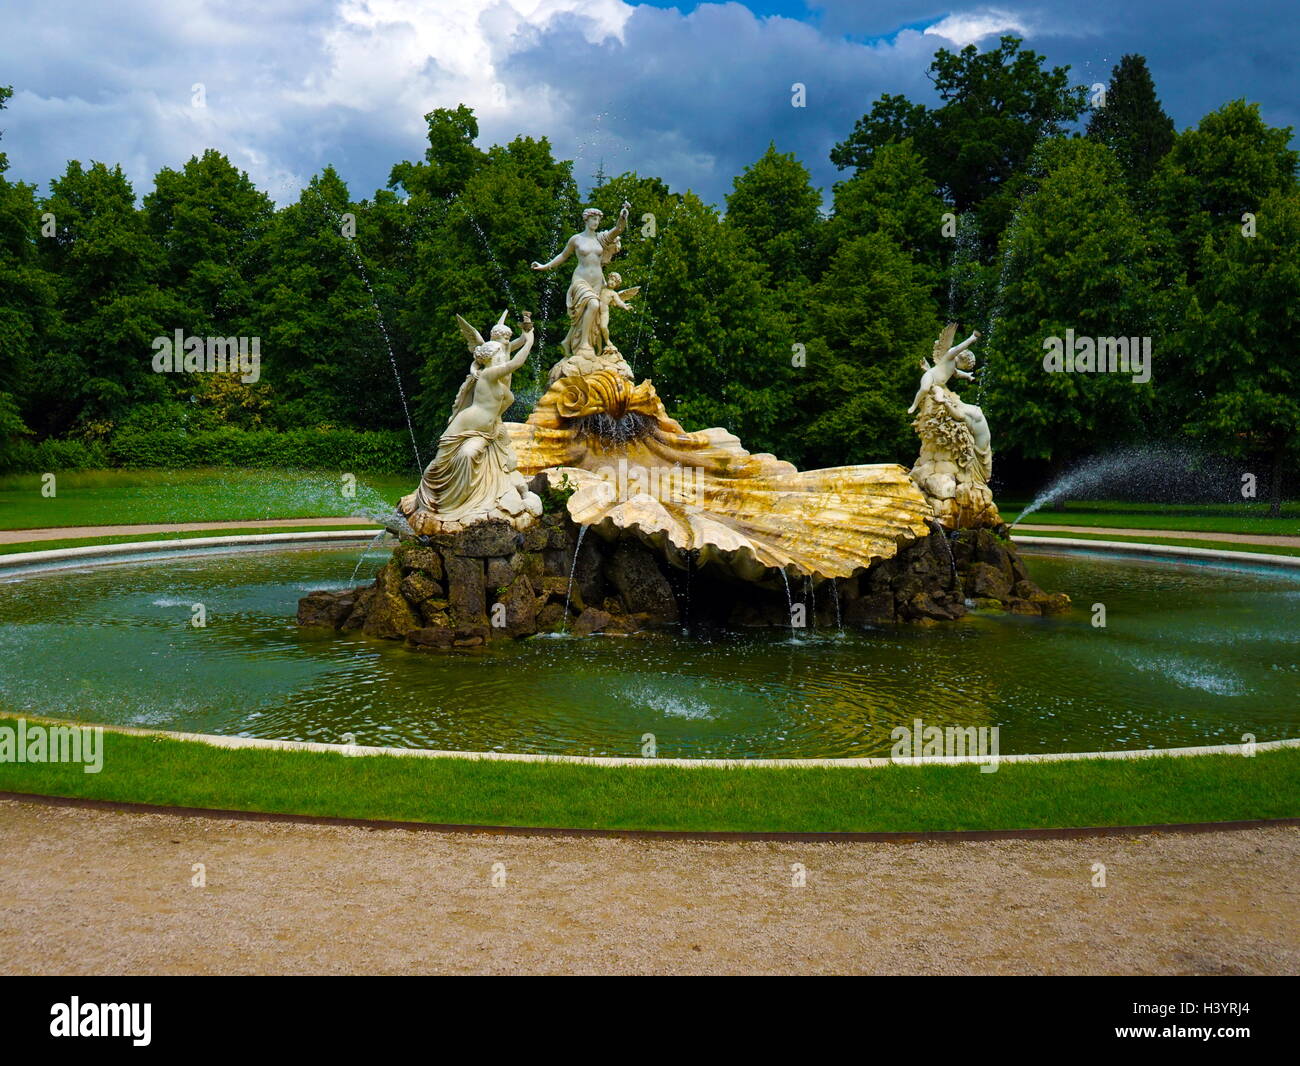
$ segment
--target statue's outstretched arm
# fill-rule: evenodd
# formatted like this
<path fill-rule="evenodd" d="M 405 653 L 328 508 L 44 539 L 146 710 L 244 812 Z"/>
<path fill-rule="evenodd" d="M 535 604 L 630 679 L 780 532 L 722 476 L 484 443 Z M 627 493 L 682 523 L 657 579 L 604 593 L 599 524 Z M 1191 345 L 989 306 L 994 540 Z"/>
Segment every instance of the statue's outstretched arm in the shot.
<path fill-rule="evenodd" d="M 482 376 L 494 381 L 511 374 L 523 366 L 532 347 L 534 336 L 530 319 L 525 319 L 525 330 L 520 339 L 522 343 L 518 354 L 513 358 L 505 363 L 495 366 L 488 367 L 481 372 Z"/>
<path fill-rule="evenodd" d="M 972 343 L 980 338 L 980 333 L 974 330 L 970 337 L 969 337 L 958 345 L 949 350 L 949 354 L 958 354 L 969 348 Z"/>
<path fill-rule="evenodd" d="M 575 237 L 570 237 L 561 252 L 555 256 L 552 260 L 544 264 L 534 261 L 531 265 L 532 270 L 544 271 L 552 269 L 562 264 L 572 256 L 574 249 Z"/>

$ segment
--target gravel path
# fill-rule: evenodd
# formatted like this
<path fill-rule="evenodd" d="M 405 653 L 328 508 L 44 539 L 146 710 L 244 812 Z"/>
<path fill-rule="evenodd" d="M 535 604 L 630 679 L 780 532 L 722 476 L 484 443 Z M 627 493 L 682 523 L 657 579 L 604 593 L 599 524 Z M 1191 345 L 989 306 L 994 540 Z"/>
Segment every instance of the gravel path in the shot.
<path fill-rule="evenodd" d="M 59 807 L 5 800 L 0 805 L 0 971 L 7 974 L 498 973 L 1280 974 L 1300 972 L 1300 828 L 1067 840 L 892 844 L 730 843 L 452 834 L 225 820 Z M 1092 865 L 1105 863 L 1107 888 L 1092 888 Z M 191 886 L 195 863 L 205 864 L 206 887 Z M 806 868 L 806 886 L 792 887 L 794 863 Z M 494 863 L 504 863 L 505 887 L 492 886 Z"/>

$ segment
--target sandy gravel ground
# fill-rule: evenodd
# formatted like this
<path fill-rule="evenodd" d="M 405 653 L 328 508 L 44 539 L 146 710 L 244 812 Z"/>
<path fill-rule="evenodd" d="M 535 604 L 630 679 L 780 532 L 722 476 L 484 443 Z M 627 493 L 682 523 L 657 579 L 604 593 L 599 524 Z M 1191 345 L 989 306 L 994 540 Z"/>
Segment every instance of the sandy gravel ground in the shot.
<path fill-rule="evenodd" d="M 731 843 L 493 836 L 247 822 L 67 808 L 0 800 L 0 971 L 8 974 L 499 973 L 1279 974 L 1300 972 L 1300 828 L 1070 840 L 889 844 Z M 1092 865 L 1105 863 L 1107 888 L 1092 887 Z M 206 888 L 191 885 L 195 863 L 205 864 Z M 807 870 L 804 887 L 792 886 L 796 862 Z M 504 863 L 505 885 L 492 885 L 495 863 Z"/>

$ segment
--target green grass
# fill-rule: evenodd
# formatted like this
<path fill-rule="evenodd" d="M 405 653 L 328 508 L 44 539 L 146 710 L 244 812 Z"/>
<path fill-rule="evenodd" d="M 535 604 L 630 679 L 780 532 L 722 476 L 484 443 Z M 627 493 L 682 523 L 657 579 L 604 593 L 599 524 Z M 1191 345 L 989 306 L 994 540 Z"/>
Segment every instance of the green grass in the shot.
<path fill-rule="evenodd" d="M 1028 520 L 1029 524 L 1101 526 L 1105 527 L 1271 535 L 1300 535 L 1300 502 L 1290 501 L 1283 504 L 1281 518 L 1270 518 L 1268 502 L 1251 501 L 1229 504 L 1156 504 L 1119 501 L 1071 501 L 1060 511 L 1048 507 L 1033 513 Z M 1011 501 L 999 504 L 1000 513 L 1007 522 L 1014 523 L 1028 502 Z"/>
<path fill-rule="evenodd" d="M 49 540 L 31 541 L 0 545 L 0 555 L 19 554 L 58 549 L 125 543 L 131 543 L 232 535 L 299 532 L 324 533 L 334 529 L 351 528 L 345 527 L 303 526 L 290 524 L 246 529 L 216 529 L 101 537 L 79 538 L 62 538 Z M 357 518 L 354 526 L 360 530 L 371 526 L 377 532 L 379 527 L 365 518 Z"/>
<path fill-rule="evenodd" d="M 1234 755 L 1038 764 L 1002 764 L 996 773 L 980 773 L 976 766 L 936 767 L 742 769 L 594 766 L 378 756 L 348 757 L 331 753 L 221 749 L 192 741 L 106 732 L 103 771 L 86 775 L 80 765 L 0 763 L 0 790 L 163 805 L 439 823 L 697 831 L 838 832 L 901 832 L 1150 824 L 1300 816 L 1300 750 L 1265 752 L 1249 758 Z"/>
<path fill-rule="evenodd" d="M 1223 541 L 1142 536 L 1131 536 L 1119 534 L 1102 534 L 1082 532 L 1043 530 L 1024 531 L 1024 536 L 1147 544 L 1277 555 L 1300 556 L 1300 548 L 1284 546 L 1260 545 L 1237 541 Z M 1012 539 L 1017 541 L 1021 538 L 1013 532 Z"/>
<path fill-rule="evenodd" d="M 50 527 L 349 516 L 365 506 L 391 505 L 414 486 L 408 477 L 358 474 L 355 499 L 342 496 L 342 472 L 267 470 L 211 469 L 177 471 L 135 470 L 71 471 L 57 474 L 55 497 L 41 495 L 42 482 L 39 474 L 0 476 L 0 529 L 13 530 Z"/>

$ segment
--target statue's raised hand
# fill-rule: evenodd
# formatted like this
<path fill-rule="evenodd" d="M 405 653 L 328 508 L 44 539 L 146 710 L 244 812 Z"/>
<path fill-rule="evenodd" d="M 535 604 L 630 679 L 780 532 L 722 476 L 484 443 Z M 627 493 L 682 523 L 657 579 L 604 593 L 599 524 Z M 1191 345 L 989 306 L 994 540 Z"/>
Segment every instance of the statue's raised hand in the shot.
<path fill-rule="evenodd" d="M 530 265 L 532 270 L 536 271 L 540 271 L 546 269 L 545 265 L 537 261 L 533 261 Z"/>
<path fill-rule="evenodd" d="M 521 320 L 521 330 L 526 333 L 531 333 L 534 329 L 530 311 L 523 311 L 520 316 Z"/>
<path fill-rule="evenodd" d="M 630 211 L 630 204 L 628 201 L 624 201 L 621 206 L 620 211 L 620 218 L 626 220 Z"/>

